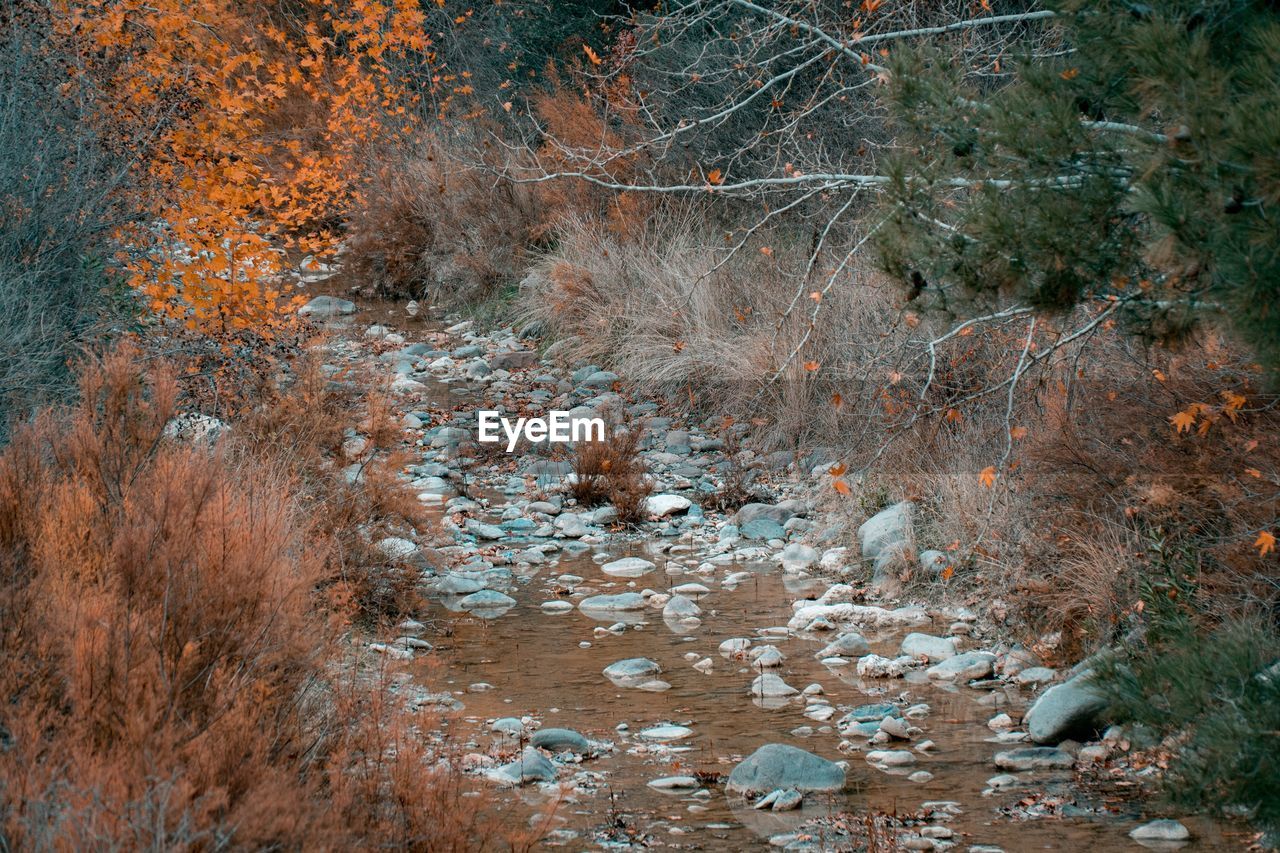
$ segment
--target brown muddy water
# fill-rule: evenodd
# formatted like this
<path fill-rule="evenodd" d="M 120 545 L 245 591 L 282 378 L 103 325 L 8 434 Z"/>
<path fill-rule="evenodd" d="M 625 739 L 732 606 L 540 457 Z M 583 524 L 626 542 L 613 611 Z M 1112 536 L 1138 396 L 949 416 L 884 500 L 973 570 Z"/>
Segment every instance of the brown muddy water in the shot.
<path fill-rule="evenodd" d="M 481 751 L 495 744 L 486 724 L 494 718 L 533 716 L 545 727 L 573 728 L 593 740 L 613 741 L 616 748 L 579 766 L 605 776 L 597 792 L 563 798 L 550 825 L 583 833 L 563 845 L 569 849 L 594 849 L 593 833 L 618 821 L 649 836 L 651 844 L 692 849 L 741 850 L 766 847 L 769 836 L 789 832 L 810 818 L 841 813 L 916 812 L 924 802 L 954 802 L 960 812 L 947 822 L 962 850 L 973 844 L 997 845 L 1005 850 L 1142 850 L 1126 834 L 1139 823 L 1135 805 L 1104 801 L 1102 794 L 1073 789 L 1071 772 L 1021 774 L 1026 786 L 985 796 L 986 780 L 1002 772 L 991 763 L 996 752 L 1017 746 L 997 743 L 986 722 L 1002 709 L 1021 709 L 1028 695 L 938 685 L 918 674 L 903 680 L 861 680 L 850 666 L 826 667 L 813 656 L 832 637 L 771 635 L 791 617 L 791 601 L 823 586 L 788 578 L 775 564 L 733 565 L 716 572 L 750 570 L 754 577 L 729 591 L 701 573 L 663 573 L 666 561 L 698 564 L 686 554 L 661 555 L 641 542 L 596 553 L 650 558 L 660 568 L 631 582 L 603 575 L 591 552 L 564 560 L 510 593 L 520 603 L 497 619 L 483 620 L 435 606 L 429 616 L 447 623 L 450 636 L 438 643 L 436 655 L 444 665 L 422 675 L 432 689 L 449 689 L 466 706 L 448 725 Z M 838 734 L 805 716 L 802 696 L 768 709 L 748 693 L 756 671 L 717 652 L 721 642 L 734 636 L 774 644 L 787 658 L 777 673 L 798 690 L 817 682 L 839 717 L 851 707 L 882 700 L 929 704 L 931 713 L 913 721 L 937 747 L 906 768 L 883 771 L 866 764 L 864 750 L 841 754 Z M 701 792 L 666 793 L 647 786 L 650 779 L 708 771 L 727 775 L 736 760 L 768 742 L 788 743 L 849 764 L 850 789 L 836 797 L 807 796 L 800 811 L 778 813 L 756 811 L 715 784 Z M 557 616 L 542 612 L 539 603 L 557 598 L 547 583 L 564 573 L 583 577 L 575 596 L 702 582 L 713 591 L 698 601 L 704 612 L 696 628 L 667 625 L 656 610 L 594 618 L 577 609 Z M 614 686 L 601 672 L 612 662 L 644 656 L 660 664 L 669 691 L 651 692 Z M 1237 849 L 1242 845 L 1208 821 L 1185 820 L 1196 838 L 1186 851 Z M 1081 816 L 1025 819 L 1019 801 L 1035 791 Z M 693 729 L 693 736 L 665 744 L 647 743 L 638 732 L 668 722 Z M 867 636 L 874 652 L 894 658 L 905 631 Z M 534 808 L 546 806 L 551 796 L 530 788 L 506 794 Z M 598 635 L 596 630 L 623 620 L 631 622 L 621 634 Z M 692 668 L 693 661 L 709 657 L 715 662 L 709 674 Z M 906 776 L 921 769 L 934 775 L 927 783 L 910 782 Z M 475 693 L 468 687 L 479 682 L 493 686 Z"/>

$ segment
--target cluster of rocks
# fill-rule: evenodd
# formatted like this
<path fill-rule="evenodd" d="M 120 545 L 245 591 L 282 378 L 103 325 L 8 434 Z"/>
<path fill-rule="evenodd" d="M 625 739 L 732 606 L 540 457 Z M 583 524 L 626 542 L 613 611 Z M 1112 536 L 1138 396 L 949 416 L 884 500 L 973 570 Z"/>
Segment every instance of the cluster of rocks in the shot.
<path fill-rule="evenodd" d="M 390 373 L 390 388 L 401 404 L 408 445 L 419 458 L 407 470 L 420 501 L 440 510 L 438 530 L 382 539 L 375 544 L 389 558 L 420 569 L 422 587 L 446 609 L 494 620 L 522 606 L 536 577 L 542 589 L 539 612 L 550 619 L 577 611 L 599 622 L 596 637 L 620 634 L 655 616 L 676 634 L 695 632 L 708 615 L 706 598 L 716 592 L 731 592 L 771 564 L 812 594 L 796 599 L 788 622 L 720 643 L 719 657 L 752 673 L 743 693 L 765 708 L 795 706 L 808 721 L 791 732 L 798 737 L 830 733 L 834 752 L 862 755 L 869 768 L 924 784 L 934 777 L 927 764 L 938 748 L 927 732 L 930 705 L 906 698 L 912 686 L 971 691 L 991 711 L 992 766 L 1001 773 L 988 780 L 988 795 L 1032 785 L 1043 775 L 1099 765 L 1121 747 L 1124 733 L 1106 726 L 1106 704 L 1092 687 L 1087 665 L 1062 677 L 1016 644 L 982 643 L 977 613 L 962 608 L 942 611 L 866 603 L 866 589 L 891 598 L 907 575 L 941 576 L 949 564 L 945 552 L 916 548 L 912 502 L 895 503 L 858 527 L 856 551 L 842 544 L 842 526 L 816 516 L 812 496 L 831 460 L 824 452 L 727 455 L 717 424 L 690 425 L 660 414 L 653 401 L 630 402 L 618 391 L 619 376 L 591 364 L 569 371 L 556 368 L 510 328 L 484 333 L 465 321 L 414 344 L 384 326 L 369 327 L 361 341 L 337 338 L 328 345 L 332 361 L 373 357 Z M 475 399 L 510 415 L 561 408 L 575 417 L 623 418 L 642 432 L 641 450 L 654 490 L 644 507 L 649 520 L 637 529 L 618 531 L 613 506 L 582 507 L 572 500 L 573 465 L 540 446 L 522 446 L 515 455 L 486 455 L 476 443 Z M 532 729 L 529 719 L 493 720 L 494 748 L 470 757 L 469 768 L 504 786 L 562 782 L 563 770 L 609 750 L 571 729 Z M 767 743 L 735 767 L 726 781 L 726 793 L 748 799 L 756 809 L 782 812 L 797 808 L 809 797 L 842 790 L 849 766 L 784 743 Z M 848 706 L 832 703 L 819 683 L 798 688 L 787 681 L 783 640 L 814 642 L 818 661 L 847 682 L 849 672 L 881 694 L 902 683 L 900 697 Z M 661 664 L 646 657 L 610 663 L 601 674 L 616 687 L 645 691 L 669 690 Z M 411 619 L 370 650 L 406 660 L 432 647 Z M 709 509 L 712 497 L 743 472 L 761 499 L 727 514 Z M 956 843 L 944 827 L 929 825 L 900 839 L 908 849 L 945 849 Z M 649 781 L 651 789 L 704 797 L 706 788 L 697 776 L 667 775 Z M 638 732 L 632 740 L 660 745 L 693 735 L 689 726 L 666 722 Z M 594 552 L 602 579 L 556 571 L 560 560 Z M 336 319 L 356 309 L 343 300 L 319 296 L 306 307 L 311 316 Z M 685 656 L 693 670 L 706 673 L 721 665 L 713 656 L 691 651 Z M 599 776 L 575 769 L 574 786 L 589 791 Z M 419 703 L 457 704 L 454 698 L 421 692 Z M 787 849 L 807 849 L 799 836 L 783 841 Z M 358 452 L 362 436 L 352 434 L 350 447 Z M 950 627 L 935 634 L 939 618 Z M 885 637 L 901 637 L 894 650 Z M 360 477 L 358 463 L 346 475 Z"/>

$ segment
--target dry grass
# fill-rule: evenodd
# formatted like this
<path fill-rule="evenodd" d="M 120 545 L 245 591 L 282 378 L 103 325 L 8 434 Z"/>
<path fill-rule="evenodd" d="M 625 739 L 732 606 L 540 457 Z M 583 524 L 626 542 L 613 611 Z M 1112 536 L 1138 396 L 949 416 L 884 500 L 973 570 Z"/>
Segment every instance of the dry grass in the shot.
<path fill-rule="evenodd" d="M 456 778 L 432 775 L 404 720 L 378 687 L 360 688 L 350 679 L 334 681 L 327 664 L 335 652 L 323 590 L 329 570 L 327 536 L 317 535 L 288 465 L 269 465 L 225 441 L 212 449 L 163 437 L 179 392 L 173 375 L 161 369 L 141 369 L 131 353 L 119 352 L 81 372 L 81 403 L 73 410 L 48 412 L 18 430 L 0 458 L 0 688 L 0 838 L 13 849 L 188 849 L 385 846 L 474 850 L 469 839 L 486 837 L 475 800 L 463 798 Z"/>
<path fill-rule="evenodd" d="M 849 401 L 860 397 L 846 386 L 859 386 L 895 331 L 891 298 L 869 278 L 859 276 L 824 297 L 824 308 L 801 357 L 787 358 L 808 329 L 812 301 L 803 297 L 788 317 L 780 321 L 793 298 L 821 286 L 803 281 L 802 247 L 773 246 L 769 256 L 743 250 L 717 268 L 723 257 L 702 223 L 703 210 L 685 209 L 655 213 L 644 226 L 621 236 L 607 224 L 580 218 L 568 219 L 557 232 L 556 247 L 533 262 L 521 285 L 526 317 L 568 341 L 567 357 L 608 364 L 636 385 L 667 394 L 675 405 L 715 416 L 730 415 L 765 426 L 767 444 L 792 445 L 799 439 L 821 440 L 837 429 L 845 414 L 831 404 L 837 381 L 844 384 Z M 807 360 L 823 365 L 821 375 L 803 368 Z M 764 382 L 782 367 L 779 382 Z"/>
<path fill-rule="evenodd" d="M 652 483 L 648 476 L 641 452 L 643 429 L 634 424 L 624 426 L 610 423 L 606 428 L 605 441 L 581 441 L 575 447 L 572 462 L 574 478 L 570 492 L 582 506 L 593 506 L 609 503 L 617 510 L 619 523 L 632 524 L 645 519 L 644 506 L 646 500 L 652 493 Z"/>

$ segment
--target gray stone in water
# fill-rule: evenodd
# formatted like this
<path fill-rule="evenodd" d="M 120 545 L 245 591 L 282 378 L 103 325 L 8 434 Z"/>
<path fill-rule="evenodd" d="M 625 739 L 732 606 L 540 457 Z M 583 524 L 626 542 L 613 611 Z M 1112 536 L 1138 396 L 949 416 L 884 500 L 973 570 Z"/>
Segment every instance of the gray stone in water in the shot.
<path fill-rule="evenodd" d="M 690 737 L 694 734 L 693 730 L 683 726 L 668 724 L 664 724 L 640 731 L 637 736 L 646 740 L 659 741 L 667 741 L 678 740 Z"/>
<path fill-rule="evenodd" d="M 695 777 L 689 776 L 671 776 L 652 780 L 646 784 L 649 786 L 659 790 L 679 790 L 696 789 L 702 786 Z"/>
<path fill-rule="evenodd" d="M 974 651 L 956 655 L 928 668 L 925 672 L 929 678 L 946 681 L 966 681 L 988 677 L 992 674 L 995 655 L 987 652 L 978 652 Z"/>
<path fill-rule="evenodd" d="M 899 545 L 906 542 L 911 523 L 911 517 L 913 504 L 909 501 L 903 501 L 879 512 L 860 526 L 857 532 L 857 536 L 864 558 L 873 560 L 883 551 L 891 545 Z"/>
<path fill-rule="evenodd" d="M 498 768 L 492 774 L 493 779 L 520 786 L 532 782 L 550 782 L 556 779 L 557 773 L 555 765 L 536 749 L 531 746 L 524 749 L 520 757 L 514 761 Z"/>
<path fill-rule="evenodd" d="M 592 596 L 584 599 L 578 605 L 582 611 L 625 611 L 642 610 L 646 607 L 645 598 L 639 593 L 631 592 L 617 594 Z"/>
<path fill-rule="evenodd" d="M 631 658 L 618 661 L 610 665 L 603 670 L 603 674 L 611 680 L 631 682 L 649 678 L 660 673 L 662 668 L 655 662 L 646 658 Z"/>
<path fill-rule="evenodd" d="M 563 513 L 556 518 L 554 524 L 555 528 L 568 538 L 579 538 L 589 533 L 589 527 L 579 515 L 572 513 Z"/>
<path fill-rule="evenodd" d="M 702 613 L 701 608 L 690 599 L 682 595 L 672 595 L 664 607 L 663 612 L 664 619 L 683 620 L 697 617 Z"/>
<path fill-rule="evenodd" d="M 508 534 L 502 528 L 495 525 L 482 522 L 476 519 L 468 519 L 465 525 L 465 529 L 480 539 L 495 540 L 504 538 Z"/>
<path fill-rule="evenodd" d="M 435 584 L 435 588 L 438 593 L 446 595 L 467 595 L 485 589 L 485 583 L 477 579 L 463 576 L 453 573 L 447 573 Z"/>
<path fill-rule="evenodd" d="M 535 732 L 530 741 L 531 745 L 538 748 L 545 749 L 554 754 L 558 754 L 566 751 L 581 755 L 589 753 L 591 747 L 590 742 L 581 734 L 573 730 L 561 728 L 547 728 Z"/>
<path fill-rule="evenodd" d="M 1166 819 L 1160 819 L 1148 823 L 1136 828 L 1129 833 L 1130 837 L 1137 841 L 1179 842 L 1189 840 L 1191 835 L 1186 826 L 1176 820 Z"/>
<path fill-rule="evenodd" d="M 516 600 L 497 591 L 484 589 L 463 597 L 458 603 L 461 608 L 467 610 L 484 610 L 510 608 L 516 605 Z"/>
<path fill-rule="evenodd" d="M 306 316 L 311 315 L 325 318 L 337 316 L 354 314 L 358 307 L 351 301 L 327 295 L 321 295 L 313 298 L 308 303 L 298 310 L 298 314 Z"/>
<path fill-rule="evenodd" d="M 600 568 L 604 573 L 615 576 L 633 578 L 642 576 L 655 569 L 655 564 L 650 561 L 636 557 L 627 557 L 606 563 Z"/>
<path fill-rule="evenodd" d="M 773 791 L 777 789 L 793 789 L 797 791 L 839 791 L 845 785 L 845 769 L 841 766 L 800 748 L 778 743 L 770 743 L 762 746 L 736 766 L 728 777 L 726 788 L 728 792 L 743 795 Z"/>
<path fill-rule="evenodd" d="M 1074 756 L 1063 750 L 1051 747 L 1023 747 L 995 754 L 994 761 L 997 767 L 1008 770 L 1021 771 L 1048 769 L 1066 769 L 1074 766 Z"/>
<path fill-rule="evenodd" d="M 855 632 L 842 634 L 814 655 L 820 659 L 831 657 L 860 657 L 869 653 L 870 649 L 869 643 L 862 635 Z"/>
<path fill-rule="evenodd" d="M 799 693 L 796 689 L 785 683 L 783 679 L 776 674 L 766 673 L 756 677 L 751 686 L 751 694 L 756 697 L 763 698 L 774 698 L 790 696 Z"/>
<path fill-rule="evenodd" d="M 908 633 L 901 643 L 900 650 L 901 654 L 913 657 L 923 657 L 934 663 L 949 659 L 956 655 L 955 639 L 951 638 L 942 638 L 922 633 Z"/>
<path fill-rule="evenodd" d="M 1027 712 L 1025 719 L 1032 742 L 1043 744 L 1056 743 L 1074 733 L 1092 730 L 1097 727 L 1102 712 L 1106 710 L 1107 701 L 1087 685 L 1088 674 L 1086 673 L 1061 684 L 1051 687 L 1040 696 Z"/>
<path fill-rule="evenodd" d="M 838 725 L 842 725 L 855 722 L 860 723 L 874 722 L 878 725 L 885 717 L 900 716 L 901 712 L 897 706 L 890 703 L 872 703 L 858 706 L 854 708 L 839 721 Z"/>

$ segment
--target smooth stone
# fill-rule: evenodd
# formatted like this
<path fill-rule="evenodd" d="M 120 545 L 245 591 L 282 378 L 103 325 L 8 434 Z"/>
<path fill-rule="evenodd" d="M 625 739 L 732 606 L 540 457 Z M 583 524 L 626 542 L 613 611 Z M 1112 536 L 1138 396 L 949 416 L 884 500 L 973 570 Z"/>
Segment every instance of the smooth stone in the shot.
<path fill-rule="evenodd" d="M 846 633 L 839 636 L 817 653 L 815 657 L 821 658 L 836 657 L 860 657 L 869 653 L 870 649 L 869 642 L 859 633 Z"/>
<path fill-rule="evenodd" d="M 1179 842 L 1191 839 L 1191 834 L 1185 825 L 1176 820 L 1168 819 L 1159 819 L 1140 826 L 1130 832 L 1128 836 L 1137 841 Z"/>
<path fill-rule="evenodd" d="M 661 667 L 655 662 L 646 658 L 631 658 L 618 661 L 610 665 L 603 670 L 603 674 L 611 680 L 620 681 L 631 681 L 648 678 L 661 672 Z"/>
<path fill-rule="evenodd" d="M 658 494 L 646 498 L 644 504 L 644 512 L 648 515 L 660 518 L 688 511 L 693 504 L 688 498 L 675 494 Z"/>
<path fill-rule="evenodd" d="M 517 603 L 515 599 L 494 590 L 484 589 L 463 597 L 459 602 L 459 606 L 465 610 L 498 609 L 514 607 Z"/>
<path fill-rule="evenodd" d="M 743 538 L 756 541 L 765 541 L 785 538 L 785 531 L 782 525 L 767 518 L 757 518 L 740 527 L 740 533 Z"/>
<path fill-rule="evenodd" d="M 1074 757 L 1066 751 L 1051 747 L 1024 747 L 995 754 L 994 763 L 1000 769 L 1019 771 L 1046 769 L 1066 769 L 1074 766 Z"/>
<path fill-rule="evenodd" d="M 628 557 L 605 563 L 600 570 L 607 574 L 620 577 L 635 578 L 651 572 L 656 566 L 653 562 L 638 557 Z"/>
<path fill-rule="evenodd" d="M 727 658 L 741 657 L 751 645 L 752 641 L 746 638 L 732 638 L 724 641 L 720 644 L 719 649 L 720 654 Z"/>
<path fill-rule="evenodd" d="M 899 653 L 913 657 L 924 657 L 931 663 L 938 663 L 953 657 L 957 654 L 955 641 L 951 638 L 943 638 L 921 633 L 912 632 L 902 640 Z"/>
<path fill-rule="evenodd" d="M 820 559 L 817 551 L 812 547 L 798 543 L 791 543 L 785 547 L 779 556 L 783 569 L 789 572 L 801 571 L 814 565 Z"/>
<path fill-rule="evenodd" d="M 858 528 L 857 537 L 863 557 L 869 560 L 875 560 L 882 552 L 891 547 L 905 543 L 910 526 L 913 504 L 909 501 L 904 501 L 885 509 L 870 518 Z"/>
<path fill-rule="evenodd" d="M 587 738 L 574 730 L 561 728 L 548 728 L 535 731 L 530 740 L 530 744 L 535 747 L 548 750 L 554 754 L 568 751 L 577 754 L 587 754 L 592 748 Z"/>
<path fill-rule="evenodd" d="M 680 790 L 701 788 L 701 784 L 695 777 L 689 776 L 669 776 L 649 781 L 647 785 L 659 790 Z"/>
<path fill-rule="evenodd" d="M 762 746 L 736 766 L 727 778 L 726 789 L 729 793 L 745 794 L 769 792 L 780 789 L 793 789 L 797 791 L 839 791 L 845 785 L 845 771 L 842 766 L 800 748 L 778 743 L 770 743 Z"/>
<path fill-rule="evenodd" d="M 915 763 L 915 755 L 907 750 L 874 750 L 866 753 L 866 760 L 870 763 L 887 767 L 896 767 L 909 765 Z"/>
<path fill-rule="evenodd" d="M 541 603 L 540 607 L 542 612 L 550 614 L 561 614 L 571 612 L 574 608 L 571 602 L 560 600 L 553 600 Z"/>
<path fill-rule="evenodd" d="M 695 733 L 692 729 L 682 726 L 669 724 L 650 727 L 639 732 L 636 736 L 653 741 L 667 741 L 678 740 L 690 737 Z"/>
<path fill-rule="evenodd" d="M 663 609 L 663 619 L 679 620 L 697 618 L 702 612 L 701 608 L 690 599 L 682 595 L 673 595 L 667 602 Z"/>
<path fill-rule="evenodd" d="M 992 673 L 995 655 L 987 652 L 967 652 L 956 655 L 928 668 L 925 672 L 930 679 L 950 681 L 967 681 L 989 677 Z"/>
<path fill-rule="evenodd" d="M 1087 674 L 1049 688 L 1032 705 L 1025 716 L 1025 721 L 1031 741 L 1040 744 L 1056 743 L 1073 734 L 1089 731 L 1097 727 L 1100 716 L 1107 706 L 1106 700 L 1087 686 Z"/>
<path fill-rule="evenodd" d="M 579 610 L 588 611 L 628 611 L 641 610 L 645 608 L 645 598 L 639 593 L 631 592 L 617 594 L 589 596 L 578 603 Z"/>
<path fill-rule="evenodd" d="M 769 698 L 784 697 L 794 695 L 798 693 L 796 689 L 785 683 L 781 677 L 771 673 L 759 675 L 751 684 L 751 694 L 756 697 Z"/>
<path fill-rule="evenodd" d="M 314 315 L 324 317 L 329 317 L 354 314 L 358 307 L 351 301 L 327 295 L 320 295 L 312 299 L 298 310 L 299 315 Z"/>

